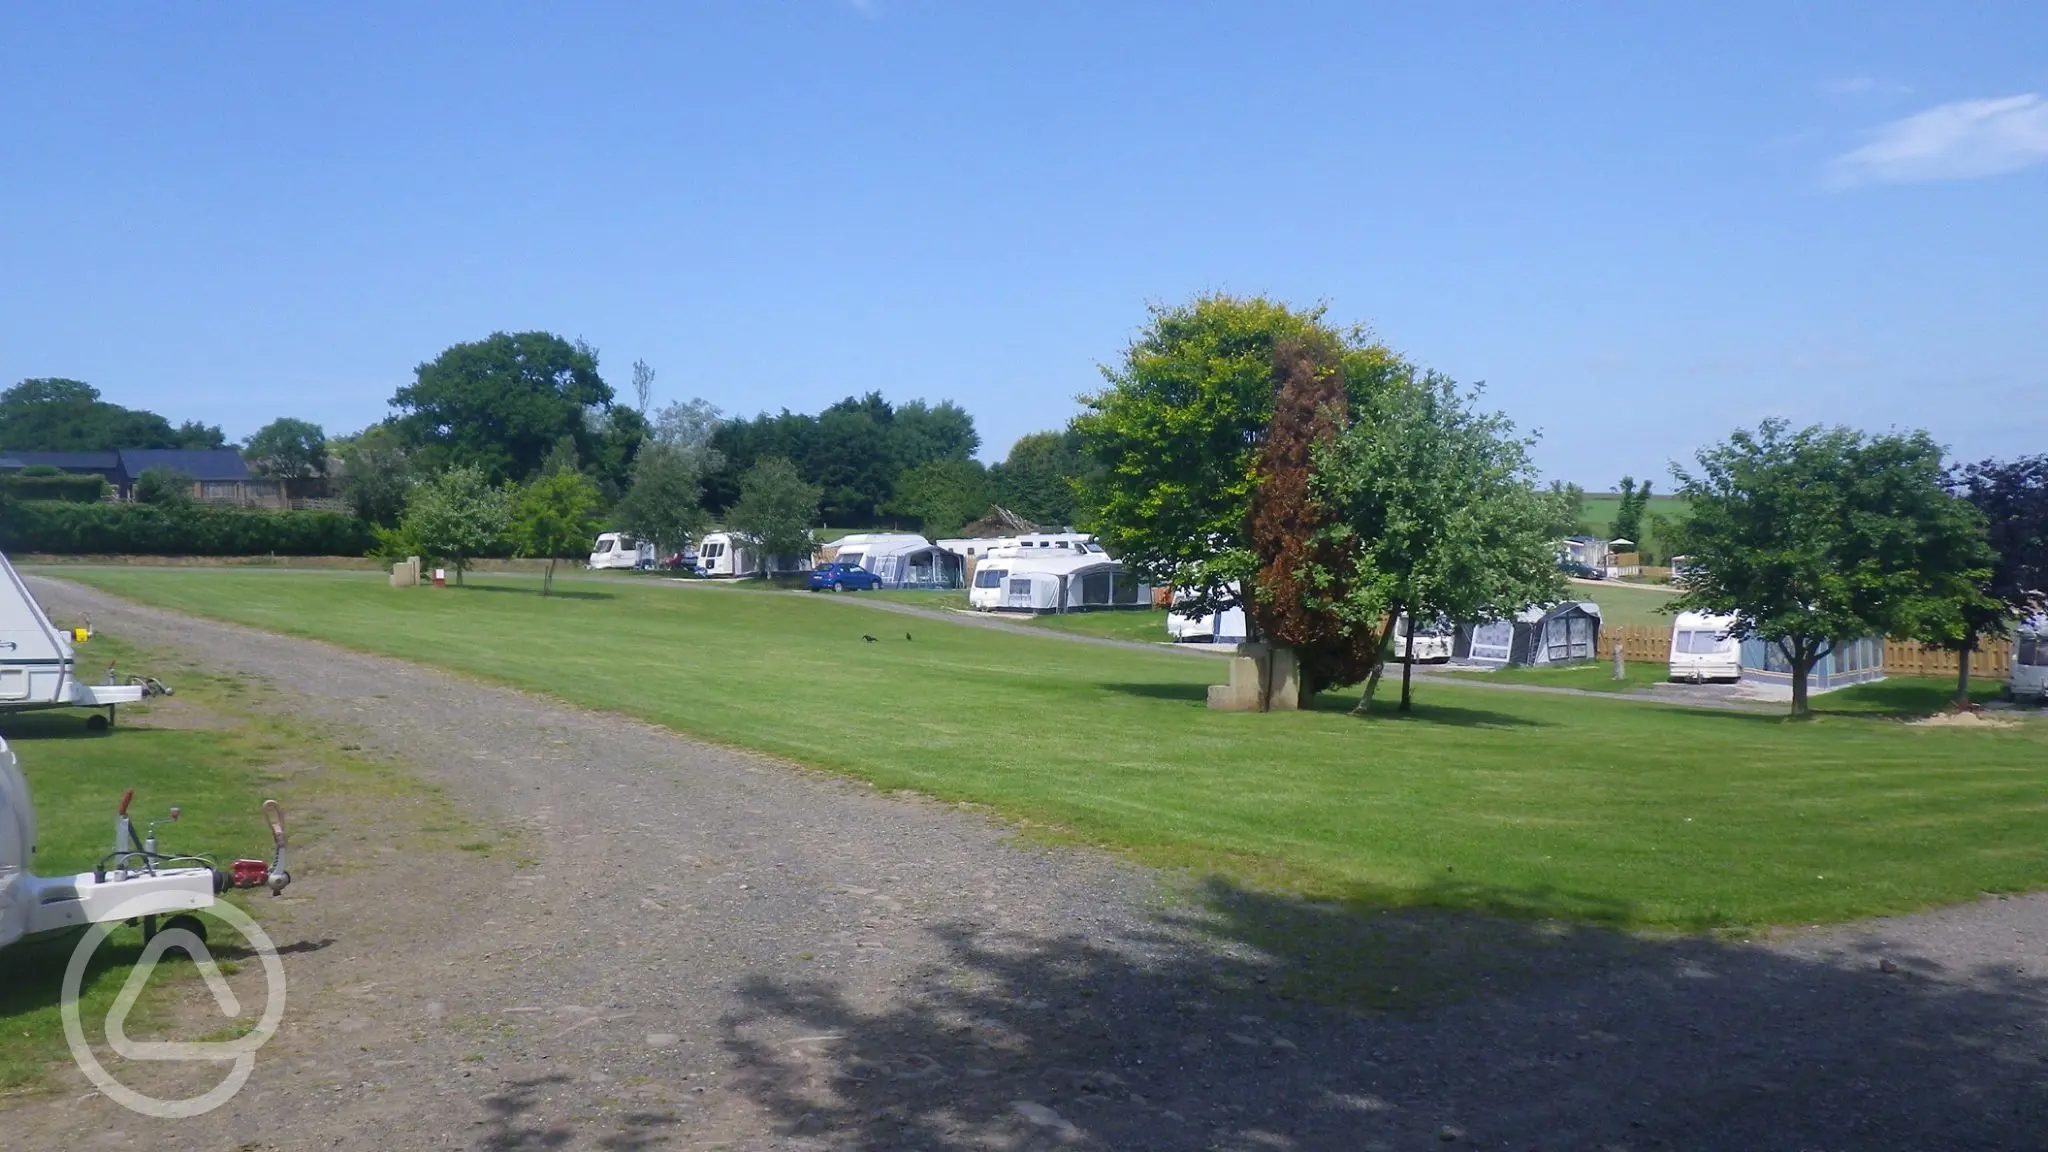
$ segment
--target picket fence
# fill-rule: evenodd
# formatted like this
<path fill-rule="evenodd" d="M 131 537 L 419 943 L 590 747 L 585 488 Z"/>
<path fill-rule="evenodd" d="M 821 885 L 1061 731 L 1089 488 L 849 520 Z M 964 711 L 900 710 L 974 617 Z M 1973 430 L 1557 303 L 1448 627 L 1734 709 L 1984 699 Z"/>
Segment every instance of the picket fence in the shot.
<path fill-rule="evenodd" d="M 1615 646 L 1619 643 L 1625 663 L 1669 663 L 1671 634 L 1669 627 L 1641 626 L 1617 626 L 1602 629 L 1598 649 L 1601 660 L 1612 660 Z M 1952 651 L 1899 641 L 1886 641 L 1883 667 L 1888 675 L 1954 678 L 1959 672 L 1958 654 Z M 1986 640 L 1971 655 L 1971 677 L 2002 681 L 2009 676 L 2012 650 L 2010 642 L 2002 640 Z"/>

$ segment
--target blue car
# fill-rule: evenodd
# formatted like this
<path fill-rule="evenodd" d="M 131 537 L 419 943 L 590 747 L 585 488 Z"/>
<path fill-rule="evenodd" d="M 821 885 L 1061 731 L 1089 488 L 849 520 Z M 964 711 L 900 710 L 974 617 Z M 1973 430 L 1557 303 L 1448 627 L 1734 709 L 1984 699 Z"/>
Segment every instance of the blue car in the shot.
<path fill-rule="evenodd" d="M 879 577 L 857 566 L 834 563 L 817 567 L 809 573 L 808 586 L 811 591 L 829 590 L 836 591 L 871 591 L 881 587 L 882 582 Z"/>

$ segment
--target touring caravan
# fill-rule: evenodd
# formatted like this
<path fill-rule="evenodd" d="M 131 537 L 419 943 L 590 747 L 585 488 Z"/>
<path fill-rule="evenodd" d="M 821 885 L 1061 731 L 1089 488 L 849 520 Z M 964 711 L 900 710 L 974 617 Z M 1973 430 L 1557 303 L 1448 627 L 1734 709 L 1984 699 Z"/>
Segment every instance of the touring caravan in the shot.
<path fill-rule="evenodd" d="M 1669 654 L 1669 678 L 1675 682 L 1736 681 L 1741 675 L 1741 641 L 1728 633 L 1736 622 L 1733 617 L 1697 612 L 1683 612 L 1674 621 Z"/>
<path fill-rule="evenodd" d="M 1455 634 L 1455 629 L 1445 621 L 1419 623 L 1415 630 L 1413 640 L 1413 663 L 1447 663 L 1452 658 Z M 1406 616 L 1397 616 L 1389 656 L 1397 662 L 1410 662 L 1410 655 Z"/>
<path fill-rule="evenodd" d="M 656 558 L 653 544 L 618 532 L 607 532 L 599 535 L 594 542 L 586 567 L 593 570 L 610 569 L 648 570 L 654 567 Z"/>
<path fill-rule="evenodd" d="M 705 535 L 700 542 L 698 552 L 698 573 L 705 577 L 736 578 L 759 575 L 759 548 L 746 536 L 738 533 L 714 532 Z M 767 567 L 772 575 L 810 571 L 813 565 L 810 557 L 784 556 L 770 556 Z"/>
<path fill-rule="evenodd" d="M 1091 542 L 1087 549 L 1023 546 L 999 548 L 982 557 L 969 592 L 969 607 L 982 611 L 1060 612 L 1113 607 L 1136 608 L 1148 605 L 1148 590 Z"/>
<path fill-rule="evenodd" d="M 2024 622 L 2016 631 L 2009 683 L 2009 693 L 2013 699 L 2048 703 L 2048 615 L 2037 615 Z"/>
<path fill-rule="evenodd" d="M 1506 620 L 1483 621 L 1458 627 L 1452 656 L 1457 661 L 1484 666 L 1537 666 L 1595 659 L 1602 616 L 1598 604 L 1590 601 L 1567 602 L 1550 607 L 1531 607 Z"/>
<path fill-rule="evenodd" d="M 145 693 L 143 687 L 83 684 L 76 673 L 74 643 L 85 635 L 82 629 L 76 633 L 55 628 L 4 555 L 0 555 L 0 713 L 64 707 L 107 708 L 109 717 L 117 704 L 139 702 Z"/>
<path fill-rule="evenodd" d="M 852 534 L 821 550 L 832 562 L 859 567 L 881 579 L 886 589 L 953 589 L 963 586 L 963 557 L 918 535 L 891 533 Z"/>
<path fill-rule="evenodd" d="M 1206 614 L 1183 610 L 1183 600 L 1176 595 L 1174 607 L 1167 614 L 1167 631 L 1170 639 L 1176 642 L 1203 642 L 1221 644 L 1236 644 L 1244 642 L 1247 636 L 1247 624 L 1244 610 L 1241 605 Z M 1238 590 L 1234 583 L 1227 587 L 1234 596 Z"/>

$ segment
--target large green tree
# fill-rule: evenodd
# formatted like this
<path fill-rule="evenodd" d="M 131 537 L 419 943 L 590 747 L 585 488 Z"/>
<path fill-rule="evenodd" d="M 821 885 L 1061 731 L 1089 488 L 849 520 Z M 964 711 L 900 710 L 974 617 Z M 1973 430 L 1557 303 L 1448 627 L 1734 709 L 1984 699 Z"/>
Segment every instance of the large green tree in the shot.
<path fill-rule="evenodd" d="M 243 453 L 248 465 L 261 474 L 288 481 L 321 476 L 326 473 L 328 462 L 328 443 L 324 431 L 317 423 L 291 418 L 280 418 L 258 430 L 245 441 Z"/>
<path fill-rule="evenodd" d="M 553 576 L 559 559 L 588 554 L 595 531 L 595 520 L 602 498 L 594 482 L 574 470 L 561 470 L 539 477 L 520 488 L 511 503 L 509 527 L 511 539 L 518 555 L 529 558 L 545 558 L 548 562 L 543 579 L 543 596 L 551 594 Z"/>
<path fill-rule="evenodd" d="M 494 484 L 479 465 L 456 465 L 416 482 L 411 489 L 396 541 L 426 557 L 447 561 L 455 570 L 459 585 L 470 562 L 499 544 L 510 520 L 510 500 L 506 488 Z"/>
<path fill-rule="evenodd" d="M 988 471 L 975 460 L 948 458 L 930 461 L 907 470 L 897 479 L 891 511 L 915 521 L 925 535 L 935 538 L 954 535 L 965 525 L 985 514 L 991 504 Z"/>
<path fill-rule="evenodd" d="M 806 483 L 792 462 L 780 457 L 768 457 L 759 461 L 741 477 L 739 498 L 725 516 L 727 527 L 753 541 L 760 571 L 766 575 L 772 556 L 809 556 L 813 550 L 812 530 L 817 521 L 821 494 L 816 486 Z"/>
<path fill-rule="evenodd" d="M 1951 491 L 1974 506 L 1985 517 L 1992 557 L 1989 574 L 1982 584 L 1983 600 L 1962 605 L 1939 641 L 1960 653 L 1957 704 L 1968 704 L 1970 656 L 1983 638 L 2008 636 L 2019 616 L 2048 608 L 2048 454 L 2007 461 L 1988 459 L 1952 469 L 1947 480 Z"/>
<path fill-rule="evenodd" d="M 395 527 L 401 519 L 416 472 L 412 456 L 399 432 L 388 424 L 380 424 L 333 443 L 332 449 L 341 466 L 335 483 L 341 497 L 361 520 L 385 528 Z"/>
<path fill-rule="evenodd" d="M 1810 427 L 1794 431 L 1784 420 L 1770 420 L 1697 453 L 1697 470 L 1673 468 L 1691 515 L 1679 530 L 1679 548 L 1687 558 L 1673 607 L 1734 616 L 1733 636 L 1759 638 L 1780 650 L 1792 672 L 1794 715 L 1807 714 L 1810 672 L 1839 643 L 1874 634 L 1916 639 L 1941 639 L 1963 613 L 1985 601 L 1981 588 L 1994 566 L 1981 513 L 1946 490 L 1940 449 L 1925 432 L 1869 436 L 1844 428 Z"/>
<path fill-rule="evenodd" d="M 225 439 L 219 428 L 190 420 L 174 428 L 166 418 L 153 412 L 133 410 L 103 400 L 98 390 L 85 382 L 61 378 L 26 379 L 0 393 L 0 448 L 21 451 L 108 451 L 120 449 L 207 449 L 224 447 Z"/>
<path fill-rule="evenodd" d="M 1084 478 L 1080 509 L 1104 542 L 1134 572 L 1155 585 L 1172 585 L 1202 612 L 1236 605 L 1259 569 L 1259 560 L 1247 536 L 1258 449 L 1272 422 L 1278 389 L 1273 350 L 1281 340 L 1334 341 L 1348 397 L 1363 398 L 1402 370 L 1399 358 L 1358 330 L 1338 332 L 1325 323 L 1322 309 L 1300 311 L 1261 297 L 1245 298 L 1216 294 L 1176 307 L 1157 307 L 1118 365 L 1102 369 L 1108 387 L 1082 398 L 1085 410 L 1072 425 L 1095 468 Z"/>
<path fill-rule="evenodd" d="M 1062 526 L 1080 523 L 1076 507 L 1076 490 L 1090 470 L 1079 433 L 1069 430 L 1028 434 L 1015 442 L 1004 460 L 988 469 L 992 501 L 1038 524 Z"/>
<path fill-rule="evenodd" d="M 1332 594 L 1308 593 L 1313 604 L 1354 628 L 1376 631 L 1377 663 L 1365 680 L 1357 711 L 1370 709 L 1396 619 L 1460 621 L 1499 618 L 1559 598 L 1564 584 L 1555 564 L 1556 542 L 1571 521 L 1572 502 L 1564 490 L 1539 488 L 1527 438 L 1519 437 L 1505 416 L 1476 408 L 1477 393 L 1461 393 L 1450 379 L 1430 372 L 1368 397 L 1344 435 L 1316 448 L 1314 492 L 1336 521 L 1327 533 L 1351 565 L 1339 578 L 1312 581 Z M 1404 666 L 1400 710 L 1407 711 L 1411 698 L 1410 666 Z"/>
<path fill-rule="evenodd" d="M 568 437 L 581 460 L 618 468 L 622 481 L 636 430 L 644 431 L 645 422 L 629 410 L 614 411 L 614 392 L 599 374 L 596 350 L 547 332 L 498 333 L 479 341 L 455 345 L 416 369 L 416 382 L 399 389 L 390 403 L 399 414 L 396 425 L 411 447 L 423 452 L 434 467 L 460 465 L 478 468 L 491 483 L 523 480 L 535 474 L 559 441 Z"/>

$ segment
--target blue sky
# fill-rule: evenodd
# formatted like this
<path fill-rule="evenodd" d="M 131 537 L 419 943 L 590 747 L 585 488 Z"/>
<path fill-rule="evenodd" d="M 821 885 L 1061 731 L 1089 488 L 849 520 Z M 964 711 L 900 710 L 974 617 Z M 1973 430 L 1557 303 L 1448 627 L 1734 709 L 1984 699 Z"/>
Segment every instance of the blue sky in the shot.
<path fill-rule="evenodd" d="M 975 414 L 993 459 L 1019 434 L 1063 424 L 1154 303 L 1219 289 L 1327 305 L 1425 364 L 1489 387 L 1490 402 L 1546 434 L 1538 458 L 1548 475 L 1606 488 L 1624 471 L 1663 478 L 1666 462 L 1759 417 L 1929 429 L 1963 457 L 2048 452 L 2048 4 L 1721 4 L 1294 4 L 733 0 L 698 4 L 13 5 L 0 10 L 0 382 L 56 374 L 91 380 L 115 400 L 248 432 L 279 414 L 310 418 L 339 433 L 375 421 L 420 360 L 494 330 L 543 328 L 590 340 L 622 391 L 637 357 L 658 368 L 657 402 L 700 394 L 729 412 L 811 409 L 853 392 L 956 400 Z"/>

